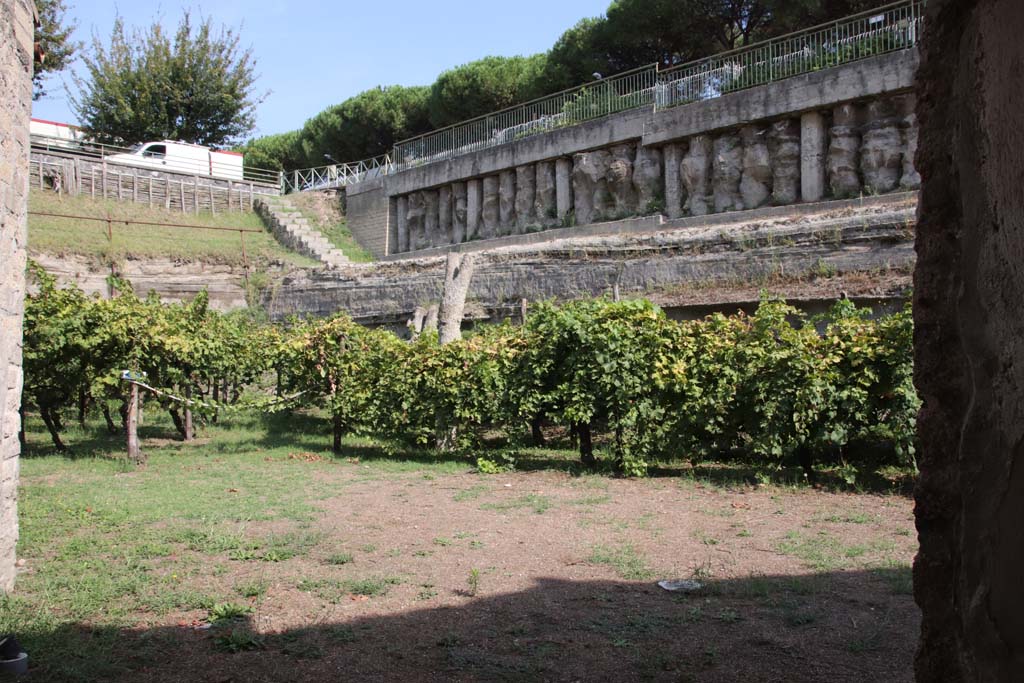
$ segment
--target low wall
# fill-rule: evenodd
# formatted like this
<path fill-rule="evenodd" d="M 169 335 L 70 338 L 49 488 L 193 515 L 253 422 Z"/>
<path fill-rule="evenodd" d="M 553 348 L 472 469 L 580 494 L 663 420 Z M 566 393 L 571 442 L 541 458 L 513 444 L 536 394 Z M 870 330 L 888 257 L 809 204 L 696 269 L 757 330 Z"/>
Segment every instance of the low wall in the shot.
<path fill-rule="evenodd" d="M 920 181 L 913 164 L 917 133 L 912 86 L 918 59 L 916 49 L 876 57 L 691 104 L 660 110 L 633 110 L 569 128 L 548 132 L 505 145 L 418 167 L 346 189 L 350 198 L 373 192 L 379 205 L 389 198 L 387 227 L 368 214 L 350 214 L 349 224 L 357 238 L 375 242 L 377 254 L 401 255 L 478 241 L 644 216 L 675 218 L 915 189 Z"/>

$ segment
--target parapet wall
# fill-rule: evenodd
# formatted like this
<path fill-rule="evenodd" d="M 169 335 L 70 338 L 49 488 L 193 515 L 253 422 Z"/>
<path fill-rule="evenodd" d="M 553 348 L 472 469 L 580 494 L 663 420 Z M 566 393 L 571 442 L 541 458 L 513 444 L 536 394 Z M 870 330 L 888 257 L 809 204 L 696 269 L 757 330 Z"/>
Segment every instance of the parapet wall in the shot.
<path fill-rule="evenodd" d="M 349 187 L 349 224 L 357 238 L 377 256 L 408 254 L 470 242 L 659 214 L 672 218 L 850 197 L 916 188 L 920 181 L 913 164 L 917 133 L 912 86 L 918 59 L 916 50 L 908 49 L 675 108 L 635 110 L 415 168 Z M 388 216 L 386 228 L 378 219 L 384 210 Z M 359 208 L 367 203 L 379 207 L 370 212 Z"/>

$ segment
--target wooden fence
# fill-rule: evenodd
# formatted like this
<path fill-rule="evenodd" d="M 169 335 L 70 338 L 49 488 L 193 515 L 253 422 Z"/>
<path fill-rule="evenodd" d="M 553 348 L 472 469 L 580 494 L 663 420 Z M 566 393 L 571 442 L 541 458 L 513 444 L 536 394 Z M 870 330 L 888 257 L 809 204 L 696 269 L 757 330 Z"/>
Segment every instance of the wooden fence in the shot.
<path fill-rule="evenodd" d="M 253 211 L 256 197 L 280 194 L 280 187 L 247 181 L 236 181 L 125 166 L 79 156 L 32 151 L 30 167 L 30 183 L 32 188 L 136 203 L 189 213 L 208 211 L 215 213 Z"/>

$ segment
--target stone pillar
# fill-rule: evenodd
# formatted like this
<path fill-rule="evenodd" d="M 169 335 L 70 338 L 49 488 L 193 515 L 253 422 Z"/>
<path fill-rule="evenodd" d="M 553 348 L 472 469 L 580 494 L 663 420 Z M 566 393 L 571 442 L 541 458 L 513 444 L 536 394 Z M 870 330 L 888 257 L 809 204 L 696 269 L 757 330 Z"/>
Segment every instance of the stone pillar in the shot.
<path fill-rule="evenodd" d="M 739 135 L 732 132 L 721 135 L 714 140 L 713 147 L 713 176 L 712 183 L 715 212 L 722 212 L 742 209 L 743 205 L 740 195 L 739 186 L 742 173 L 743 153 Z"/>
<path fill-rule="evenodd" d="M 480 236 L 485 239 L 496 237 L 499 233 L 500 218 L 499 197 L 499 182 L 497 176 L 488 176 L 483 178 L 482 185 L 481 222 L 481 229 Z"/>
<path fill-rule="evenodd" d="M 457 182 L 452 185 L 453 206 L 452 229 L 452 243 L 457 244 L 466 240 L 467 228 L 467 184 L 463 182 Z"/>
<path fill-rule="evenodd" d="M 422 192 L 424 203 L 424 212 L 423 227 L 426 247 L 432 247 L 441 245 L 439 230 L 439 193 L 435 190 L 426 190 Z"/>
<path fill-rule="evenodd" d="M 18 481 L 20 446 L 18 435 L 20 430 L 19 410 L 23 383 L 22 368 L 22 324 L 25 289 L 26 243 L 26 217 L 28 190 L 29 124 L 31 106 L 34 22 L 34 4 L 29 0 L 0 0 L 0 81 L 6 85 L 0 104 L 0 591 L 11 592 L 15 582 L 15 546 L 18 536 L 16 500 Z"/>
<path fill-rule="evenodd" d="M 534 206 L 536 199 L 536 168 L 532 165 L 517 166 L 515 170 L 516 176 L 515 186 L 516 188 L 514 205 L 516 220 L 516 233 L 521 234 L 525 233 L 530 226 L 535 226 L 539 223 L 534 216 Z"/>
<path fill-rule="evenodd" d="M 855 104 L 850 103 L 837 106 L 834 110 L 827 161 L 827 173 L 832 196 L 839 199 L 858 196 L 861 192 L 861 185 L 859 173 L 861 140 L 858 127 L 858 110 Z"/>
<path fill-rule="evenodd" d="M 917 163 L 922 180 L 916 232 L 916 262 L 913 291 L 915 383 L 924 402 L 916 422 L 920 441 L 914 511 L 920 545 L 913 568 L 914 597 L 921 610 L 921 638 L 915 664 L 917 682 L 1024 681 L 1024 533 L 1024 309 L 1020 306 L 1024 296 L 1024 195 L 1020 152 L 1024 147 L 1020 100 L 1024 87 L 1024 5 L 1017 0 L 928 0 L 916 88 L 920 135 Z"/>
<path fill-rule="evenodd" d="M 414 251 L 425 248 L 429 245 L 425 231 L 425 192 L 417 191 L 407 195 L 406 223 L 408 236 L 407 241 L 408 251 Z"/>
<path fill-rule="evenodd" d="M 789 118 L 773 122 L 769 130 L 768 141 L 773 173 L 772 182 L 772 202 L 777 205 L 791 204 L 798 200 L 800 188 L 800 132 L 794 121 Z"/>
<path fill-rule="evenodd" d="M 772 170 L 765 129 L 755 125 L 743 126 L 740 132 L 743 148 L 743 162 L 742 176 L 739 187 L 741 198 L 744 208 L 750 209 L 758 208 L 766 204 L 771 194 Z"/>
<path fill-rule="evenodd" d="M 572 172 L 575 224 L 580 226 L 603 220 L 609 208 L 609 195 L 606 176 L 611 155 L 605 149 L 591 152 L 581 153 L 574 155 Z"/>
<path fill-rule="evenodd" d="M 665 209 L 667 217 L 671 219 L 682 217 L 684 199 L 682 192 L 680 173 L 680 166 L 682 151 L 679 144 L 673 143 L 665 146 L 663 153 L 664 159 L 665 199 Z"/>
<path fill-rule="evenodd" d="M 466 241 L 471 240 L 476 238 L 480 233 L 482 198 L 482 187 L 480 179 L 472 179 L 466 182 Z"/>
<path fill-rule="evenodd" d="M 884 99 L 877 99 L 868 104 L 867 122 L 864 127 L 863 140 L 861 151 L 861 167 L 865 188 L 873 193 L 884 193 L 896 189 L 901 174 L 903 142 L 890 103 Z"/>
<path fill-rule="evenodd" d="M 635 156 L 634 144 L 622 144 L 613 146 L 610 150 L 610 158 L 606 172 L 607 186 L 613 203 L 609 219 L 619 219 L 635 215 L 637 208 L 637 194 L 633 182 L 633 160 Z"/>
<path fill-rule="evenodd" d="M 572 181 L 572 159 L 562 157 L 556 160 L 555 164 L 556 178 L 556 214 L 559 222 L 564 222 L 569 213 L 573 211 L 574 203 Z"/>
<path fill-rule="evenodd" d="M 447 245 L 452 243 L 453 203 L 452 189 L 450 185 L 444 185 L 438 189 L 438 199 L 439 203 L 438 208 L 438 236 L 435 244 L 439 246 Z"/>
<path fill-rule="evenodd" d="M 901 189 L 917 189 L 920 185 L 921 179 L 915 167 L 915 159 L 918 143 L 918 128 L 915 110 L 917 100 L 913 94 L 898 97 L 895 103 L 898 115 L 902 141 L 902 152 L 901 175 L 899 185 Z"/>
<path fill-rule="evenodd" d="M 397 198 L 396 205 L 397 230 L 396 241 L 396 252 L 401 253 L 409 250 L 409 229 L 407 217 L 408 209 L 408 200 L 406 196 L 401 196 Z"/>
<path fill-rule="evenodd" d="M 697 135 L 690 139 L 689 148 L 680 165 L 680 171 L 688 196 L 686 208 L 690 215 L 703 215 L 709 212 L 710 179 L 711 175 L 713 150 L 711 138 L 706 135 Z"/>
<path fill-rule="evenodd" d="M 510 169 L 500 172 L 498 179 L 499 185 L 498 189 L 499 207 L 499 235 L 506 235 L 514 232 L 515 224 L 515 170 Z"/>
<path fill-rule="evenodd" d="M 825 161 L 827 142 L 825 119 L 819 112 L 807 112 L 802 115 L 800 121 L 800 141 L 801 197 L 803 201 L 811 202 L 820 200 L 825 196 L 826 182 L 826 172 Z"/>
<path fill-rule="evenodd" d="M 633 184 L 636 191 L 638 212 L 642 215 L 649 215 L 664 212 L 664 193 L 662 159 L 662 153 L 660 149 L 646 146 L 638 145 L 633 167 Z"/>
<path fill-rule="evenodd" d="M 534 212 L 538 224 L 546 228 L 552 227 L 558 223 L 557 214 L 556 164 L 550 160 L 536 164 L 536 192 Z"/>

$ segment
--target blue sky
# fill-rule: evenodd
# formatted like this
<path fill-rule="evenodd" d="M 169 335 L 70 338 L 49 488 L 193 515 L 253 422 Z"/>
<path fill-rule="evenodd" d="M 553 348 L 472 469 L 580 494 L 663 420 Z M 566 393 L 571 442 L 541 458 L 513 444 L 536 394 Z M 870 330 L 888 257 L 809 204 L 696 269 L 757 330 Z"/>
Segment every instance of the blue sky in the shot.
<path fill-rule="evenodd" d="M 257 110 L 257 135 L 277 133 L 295 129 L 321 110 L 359 92 L 378 85 L 429 85 L 442 70 L 491 54 L 509 56 L 543 51 L 580 18 L 603 14 L 610 0 L 522 0 L 495 2 L 464 0 L 349 0 L 290 2 L 275 0 L 216 0 L 200 5 L 172 0 L 140 0 L 116 3 L 97 0 L 68 0 L 68 17 L 79 23 L 75 38 L 88 44 L 93 31 L 107 41 L 115 17 L 119 12 L 127 26 L 147 27 L 156 18 L 173 30 L 185 8 L 197 16 L 211 16 L 215 23 L 240 28 L 243 45 L 251 45 L 257 61 L 258 90 L 272 92 Z M 34 103 L 34 117 L 72 123 L 76 122 L 67 101 L 65 86 L 74 88 L 66 74 L 49 79 L 47 97 Z"/>

